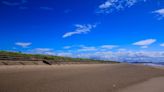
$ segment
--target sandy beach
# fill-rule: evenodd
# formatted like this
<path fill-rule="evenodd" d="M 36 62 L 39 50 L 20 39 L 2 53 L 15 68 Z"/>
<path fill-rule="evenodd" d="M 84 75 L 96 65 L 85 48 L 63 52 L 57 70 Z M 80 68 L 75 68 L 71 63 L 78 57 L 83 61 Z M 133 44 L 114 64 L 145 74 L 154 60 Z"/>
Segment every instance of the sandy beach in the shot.
<path fill-rule="evenodd" d="M 163 88 L 164 82 L 164 77 L 161 77 L 157 78 L 153 78 L 144 82 L 131 86 L 126 88 L 122 89 L 119 91 L 117 92 L 163 92 L 164 90 L 164 86 Z"/>
<path fill-rule="evenodd" d="M 22 66 L 24 65 L 12 66 L 0 66 L 0 92 L 160 92 L 164 92 L 164 88 L 162 88 L 162 85 L 164 85 L 164 70 L 156 68 L 140 65 L 118 64 L 81 64 L 77 65 L 55 65 L 51 66 L 43 65 L 28 65 Z M 153 91 L 149 90 L 154 89 Z"/>

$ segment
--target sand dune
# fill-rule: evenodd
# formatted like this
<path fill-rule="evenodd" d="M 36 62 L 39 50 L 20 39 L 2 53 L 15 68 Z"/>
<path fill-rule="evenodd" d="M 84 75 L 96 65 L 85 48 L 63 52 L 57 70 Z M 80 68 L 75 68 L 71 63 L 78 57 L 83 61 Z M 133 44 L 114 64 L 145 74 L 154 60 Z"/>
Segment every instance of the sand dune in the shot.
<path fill-rule="evenodd" d="M 90 65 L 84 64 L 78 65 L 64 65 L 56 66 L 58 65 L 48 66 L 44 65 L 22 66 L 0 66 L 0 92 L 116 92 L 120 90 L 120 89 L 124 90 L 124 88 L 130 87 L 135 84 L 141 83 L 149 79 L 160 77 L 164 76 L 164 70 L 162 69 L 158 69 L 140 65 L 117 64 L 94 64 Z"/>

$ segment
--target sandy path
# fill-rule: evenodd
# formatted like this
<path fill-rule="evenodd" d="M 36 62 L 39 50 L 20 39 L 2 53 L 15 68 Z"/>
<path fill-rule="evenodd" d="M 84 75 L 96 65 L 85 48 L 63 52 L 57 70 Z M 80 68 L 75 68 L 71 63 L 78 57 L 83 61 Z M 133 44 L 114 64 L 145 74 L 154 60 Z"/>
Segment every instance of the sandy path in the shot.
<path fill-rule="evenodd" d="M 154 77 L 164 76 L 164 70 L 157 69 L 143 66 L 136 65 L 118 64 L 97 64 L 93 65 L 71 65 L 51 66 L 4 66 L 0 67 L 0 92 L 113 92 L 121 88 L 124 88 L 130 85 L 141 82 Z"/>

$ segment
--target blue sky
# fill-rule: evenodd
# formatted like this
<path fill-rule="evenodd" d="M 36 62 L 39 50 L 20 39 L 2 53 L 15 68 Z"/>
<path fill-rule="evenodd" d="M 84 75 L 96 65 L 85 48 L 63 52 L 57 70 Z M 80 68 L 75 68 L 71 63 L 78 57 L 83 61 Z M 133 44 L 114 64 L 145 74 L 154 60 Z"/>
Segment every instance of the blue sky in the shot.
<path fill-rule="evenodd" d="M 131 56 L 139 59 L 144 56 L 146 59 L 149 58 L 156 57 L 154 58 L 164 57 L 164 1 L 162 0 L 41 0 L 37 1 L 29 0 L 0 0 L 0 12 L 1 10 L 0 19 L 0 49 L 2 50 L 17 51 L 21 51 L 27 53 L 57 55 L 64 56 L 79 57 L 101 59 L 109 59 L 119 60 L 118 58 L 122 57 L 124 59 Z"/>

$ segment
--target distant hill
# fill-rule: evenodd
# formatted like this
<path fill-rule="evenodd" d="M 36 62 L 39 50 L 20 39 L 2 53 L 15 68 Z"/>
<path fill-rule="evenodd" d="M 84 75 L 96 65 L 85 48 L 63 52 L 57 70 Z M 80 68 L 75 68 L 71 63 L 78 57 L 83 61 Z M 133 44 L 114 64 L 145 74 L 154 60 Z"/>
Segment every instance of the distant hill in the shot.
<path fill-rule="evenodd" d="M 10 61 L 15 62 L 13 61 L 18 62 L 19 60 L 19 63 L 23 64 L 23 62 L 28 61 L 28 62 L 31 61 L 34 63 L 37 63 L 38 60 L 38 62 L 40 61 L 46 64 L 55 64 L 59 63 L 57 64 L 64 63 L 117 63 L 119 62 L 110 61 L 94 60 L 90 59 L 76 58 L 65 57 L 57 56 L 44 55 L 40 54 L 27 54 L 15 52 L 1 51 L 0 52 L 0 58 L 1 64 L 3 60 L 3 64 L 7 65 L 9 61 L 12 62 Z M 6 62 L 7 60 L 7 64 Z"/>

